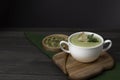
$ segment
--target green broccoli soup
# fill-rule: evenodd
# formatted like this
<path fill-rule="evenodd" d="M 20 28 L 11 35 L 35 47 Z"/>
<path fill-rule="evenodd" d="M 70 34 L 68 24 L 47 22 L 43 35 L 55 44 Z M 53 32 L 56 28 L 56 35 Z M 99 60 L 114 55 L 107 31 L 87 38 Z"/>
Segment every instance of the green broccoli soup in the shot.
<path fill-rule="evenodd" d="M 86 34 L 83 32 L 84 33 L 77 34 L 71 37 L 70 40 L 71 43 L 77 46 L 84 47 L 92 47 L 98 45 L 102 42 L 101 39 L 97 38 L 99 37 L 94 36 L 94 34 L 89 34 L 91 35 Z"/>

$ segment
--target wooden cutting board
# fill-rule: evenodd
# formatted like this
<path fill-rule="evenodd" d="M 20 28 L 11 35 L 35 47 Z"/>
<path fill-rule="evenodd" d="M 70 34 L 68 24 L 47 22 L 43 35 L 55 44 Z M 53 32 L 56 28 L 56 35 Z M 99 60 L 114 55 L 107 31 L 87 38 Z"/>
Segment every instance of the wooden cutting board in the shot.
<path fill-rule="evenodd" d="M 69 79 L 74 80 L 83 80 L 90 79 L 90 78 L 99 74 L 105 70 L 111 69 L 113 67 L 114 63 L 114 61 L 112 57 L 107 52 L 103 52 L 99 58 L 95 61 L 90 63 L 82 63 L 77 61 L 70 56 L 72 55 L 67 54 L 64 52 L 60 52 L 53 56 L 53 60 L 56 65 L 66 74 L 69 76 Z"/>

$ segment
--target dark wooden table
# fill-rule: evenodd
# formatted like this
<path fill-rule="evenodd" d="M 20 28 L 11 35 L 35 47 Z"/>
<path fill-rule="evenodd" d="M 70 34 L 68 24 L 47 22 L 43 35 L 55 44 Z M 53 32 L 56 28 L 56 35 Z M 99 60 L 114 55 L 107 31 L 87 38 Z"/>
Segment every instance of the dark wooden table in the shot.
<path fill-rule="evenodd" d="M 111 49 L 108 52 L 112 55 L 115 60 L 115 61 L 120 62 L 120 30 L 118 29 L 94 29 L 88 28 L 90 29 L 72 28 L 11 28 L 13 29 L 8 29 L 0 32 L 0 80 L 67 80 L 67 76 L 63 74 L 63 73 L 48 57 L 41 53 L 41 51 L 36 48 L 36 47 L 29 43 L 27 39 L 25 38 L 24 33 L 24 32 L 29 31 L 39 34 L 48 34 L 59 33 L 63 33 L 69 35 L 75 32 L 81 31 L 85 30 L 95 32 L 101 35 L 106 39 L 110 39 L 113 41 L 113 45 Z"/>

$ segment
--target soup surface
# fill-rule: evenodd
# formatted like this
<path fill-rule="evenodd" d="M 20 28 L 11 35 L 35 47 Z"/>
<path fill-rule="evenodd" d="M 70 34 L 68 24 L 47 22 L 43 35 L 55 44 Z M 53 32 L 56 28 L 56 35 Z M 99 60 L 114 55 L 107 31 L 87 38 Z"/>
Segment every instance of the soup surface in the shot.
<path fill-rule="evenodd" d="M 88 41 L 90 40 L 84 41 L 86 40 L 81 41 L 79 40 L 80 36 L 81 35 L 77 34 L 75 35 L 70 38 L 70 42 L 73 44 L 77 46 L 84 47 L 92 47 L 100 44 L 101 43 L 101 39 L 100 39 L 97 37 L 94 36 L 92 37 L 98 41 Z M 88 36 L 88 35 L 87 34 L 87 36 Z"/>

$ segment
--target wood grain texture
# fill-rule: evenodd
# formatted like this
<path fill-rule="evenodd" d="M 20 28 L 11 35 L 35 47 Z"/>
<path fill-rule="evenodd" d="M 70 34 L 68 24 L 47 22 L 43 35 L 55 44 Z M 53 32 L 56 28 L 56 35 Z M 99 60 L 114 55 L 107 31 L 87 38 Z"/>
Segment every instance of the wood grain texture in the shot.
<path fill-rule="evenodd" d="M 58 69 L 54 63 L 50 59 L 34 46 L 30 44 L 27 40 L 24 35 L 24 32 L 8 31 L 9 32 L 4 31 L 6 32 L 0 32 L 0 80 L 51 80 L 49 79 L 56 80 L 67 80 L 66 76 L 63 73 L 63 72 Z"/>
<path fill-rule="evenodd" d="M 64 75 L 62 71 L 60 71 L 58 67 L 57 68 L 53 62 L 45 55 L 39 50 L 34 46 L 28 42 L 24 35 L 24 32 L 33 32 L 39 34 L 44 34 L 48 35 L 49 34 L 60 33 L 69 35 L 75 32 L 82 31 L 90 31 L 95 32 L 101 35 L 106 39 L 110 39 L 113 41 L 113 45 L 111 49 L 109 50 L 110 54 L 114 57 L 115 61 L 120 62 L 120 43 L 119 45 L 120 37 L 120 30 L 118 29 L 115 30 L 113 26 L 113 29 L 99 28 L 101 29 L 95 28 L 88 28 L 82 29 L 81 27 L 75 28 L 67 28 L 61 27 L 51 28 L 53 27 L 43 28 L 40 27 L 36 28 L 32 27 L 32 28 L 27 27 L 21 28 L 16 27 L 12 28 L 11 27 L 8 29 L 4 28 L 6 29 L 0 31 L 0 80 L 68 80 L 66 76 L 67 75 Z"/>
<path fill-rule="evenodd" d="M 66 62 L 67 60 L 68 54 L 63 53 L 65 52 L 61 52 L 53 56 L 53 60 L 56 65 L 59 66 L 60 69 L 66 74 L 67 74 L 66 66 Z"/>
<path fill-rule="evenodd" d="M 113 59 L 107 52 L 103 52 L 99 58 L 95 61 L 90 63 L 82 63 L 77 61 L 71 57 L 71 56 L 70 54 L 67 58 L 66 55 L 66 53 L 65 52 L 61 52 L 57 54 L 53 57 L 53 59 L 55 63 L 63 72 L 68 74 L 69 78 L 72 80 L 80 80 L 89 79 L 89 78 L 97 75 L 102 72 L 102 71 L 107 70 L 112 68 L 114 64 L 114 60 Z M 65 59 L 66 58 L 68 59 Z M 66 60 L 68 61 L 65 61 Z"/>

